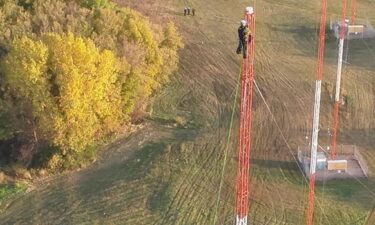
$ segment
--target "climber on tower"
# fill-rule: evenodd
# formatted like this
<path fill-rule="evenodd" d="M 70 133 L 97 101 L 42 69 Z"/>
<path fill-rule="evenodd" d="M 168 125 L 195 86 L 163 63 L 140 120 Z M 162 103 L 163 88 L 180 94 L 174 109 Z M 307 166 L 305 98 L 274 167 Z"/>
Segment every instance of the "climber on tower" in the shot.
<path fill-rule="evenodd" d="M 243 58 L 246 58 L 247 56 L 247 44 L 251 42 L 251 33 L 245 20 L 241 20 L 240 27 L 238 28 L 239 44 L 236 52 L 238 53 L 236 54 L 241 54 L 241 51 L 243 54 Z"/>

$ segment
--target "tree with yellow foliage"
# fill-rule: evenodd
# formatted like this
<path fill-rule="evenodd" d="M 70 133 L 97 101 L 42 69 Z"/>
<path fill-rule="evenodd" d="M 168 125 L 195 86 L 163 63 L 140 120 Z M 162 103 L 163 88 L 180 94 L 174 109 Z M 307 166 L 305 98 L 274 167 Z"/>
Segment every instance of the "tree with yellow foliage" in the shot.
<path fill-rule="evenodd" d="M 6 80 L 13 93 L 18 96 L 21 100 L 29 102 L 32 108 L 33 117 L 38 121 L 38 127 L 45 140 L 61 148 L 64 152 L 71 151 L 82 151 L 88 146 L 111 132 L 115 132 L 122 123 L 124 116 L 122 111 L 121 84 L 118 79 L 120 68 L 119 64 L 113 53 L 107 50 L 99 51 L 92 41 L 69 34 L 65 35 L 47 34 L 37 41 L 24 37 L 14 41 L 12 47 L 3 64 Z"/>
<path fill-rule="evenodd" d="M 0 58 L 1 62 L 0 81 L 0 140 L 7 140 L 13 143 L 25 143 L 35 149 L 43 149 L 48 146 L 60 153 L 51 158 L 51 168 L 58 168 L 61 161 L 74 154 L 80 157 L 89 152 L 89 147 L 111 134 L 118 131 L 121 126 L 142 115 L 149 98 L 160 86 L 168 82 L 171 75 L 176 71 L 179 58 L 177 52 L 183 45 L 175 26 L 171 22 L 165 26 L 152 23 L 149 19 L 138 12 L 129 8 L 119 6 L 112 1 L 104 0 L 1 0 L 0 5 Z M 13 150 L 17 156 L 17 149 Z"/>

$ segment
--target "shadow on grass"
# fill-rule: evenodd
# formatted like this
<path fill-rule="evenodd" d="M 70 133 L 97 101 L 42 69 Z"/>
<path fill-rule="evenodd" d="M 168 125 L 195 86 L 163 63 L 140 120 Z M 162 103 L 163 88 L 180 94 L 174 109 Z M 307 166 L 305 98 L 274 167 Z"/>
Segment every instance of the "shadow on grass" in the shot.
<path fill-rule="evenodd" d="M 342 141 L 341 139 L 340 141 L 345 143 L 346 144 L 356 145 L 362 147 L 367 147 L 371 146 L 375 151 L 375 129 L 370 129 L 366 130 L 362 129 L 349 129 L 351 130 L 346 130 L 342 131 L 341 136 Z"/>
<path fill-rule="evenodd" d="M 284 170 L 288 170 L 299 171 L 297 164 L 293 161 L 283 161 L 269 160 L 253 159 L 252 162 L 254 165 L 266 168 L 279 168 Z"/>
<path fill-rule="evenodd" d="M 39 191 L 31 196 L 29 194 L 22 204 L 19 202 L 18 208 L 12 208 L 16 211 L 21 209 L 25 212 L 17 218 L 17 216 L 10 218 L 7 222 L 12 223 L 18 221 L 24 222 L 34 220 L 34 224 L 44 221 L 49 224 L 76 224 L 85 221 L 91 221 L 91 224 L 104 224 L 109 221 L 109 216 L 120 213 L 127 207 L 131 207 L 128 202 L 146 195 L 148 188 L 144 188 L 151 185 L 146 177 L 152 167 L 153 163 L 164 150 L 167 145 L 162 142 L 150 143 L 137 152 L 129 160 L 120 161 L 100 167 L 96 169 L 81 172 L 75 177 L 68 176 L 51 185 L 45 190 Z M 44 215 L 42 219 L 35 216 L 40 215 L 40 211 L 44 211 L 48 208 L 48 214 Z"/>
<path fill-rule="evenodd" d="M 56 176 L 52 182 L 38 188 L 34 191 L 27 194 L 21 198 L 13 200 L 11 206 L 7 208 L 7 215 L 0 215 L 0 220 L 7 224 L 12 224 L 16 223 L 25 224 L 38 224 L 42 223 L 55 224 L 76 224 L 85 221 L 91 221 L 91 224 L 104 224 L 112 219 L 108 217 L 115 214 L 124 216 L 123 211 L 137 209 L 130 204 L 134 203 L 143 205 L 143 211 L 148 209 L 156 213 L 163 209 L 163 205 L 158 205 L 158 203 L 169 200 L 164 196 L 167 186 L 157 182 L 157 177 L 152 176 L 151 171 L 161 158 L 160 156 L 166 151 L 168 145 L 179 143 L 183 140 L 193 140 L 196 136 L 196 132 L 183 129 L 173 128 L 171 131 L 172 136 L 161 141 L 154 142 L 150 140 L 143 147 L 136 151 L 129 157 L 120 158 L 122 154 L 116 154 L 114 159 L 107 163 L 100 164 L 96 167 L 79 171 L 74 174 L 60 175 Z M 115 146 L 114 151 L 123 146 Z M 128 215 L 127 220 L 134 216 Z M 134 148 L 139 148 L 136 144 Z M 127 151 L 133 151 L 129 148 Z"/>
<path fill-rule="evenodd" d="M 283 182 L 287 180 L 289 183 L 293 183 L 294 185 L 302 187 L 304 184 L 303 182 L 304 178 L 302 173 L 299 168 L 297 163 L 293 161 L 280 161 L 272 160 L 252 159 L 252 165 L 253 174 L 263 176 L 263 179 L 267 179 L 274 182 L 279 181 Z"/>
<path fill-rule="evenodd" d="M 358 205 L 367 210 L 370 210 L 371 205 L 375 200 L 375 180 L 372 178 L 368 179 L 358 179 L 338 180 L 334 180 L 326 182 L 317 182 L 316 185 L 317 189 L 316 193 L 319 195 L 328 196 L 340 202 L 345 202 L 343 203 Z M 253 159 L 252 163 L 254 166 L 253 173 L 258 174 L 265 173 L 264 176 L 273 181 L 283 181 L 286 179 L 296 185 L 303 185 L 308 187 L 307 183 L 301 183 L 302 175 L 300 172 L 296 163 L 292 161 L 288 162 L 282 161 Z M 264 169 L 270 170 L 268 174 L 264 172 Z"/>
<path fill-rule="evenodd" d="M 371 179 L 360 179 L 354 180 L 356 179 L 340 180 L 334 180 L 324 183 L 319 183 L 317 186 L 317 193 L 327 196 L 332 196 L 335 200 L 349 204 L 358 205 L 367 210 L 370 210 L 375 201 L 375 194 L 374 196 L 375 189 L 375 185 L 374 179 L 370 178 Z"/>

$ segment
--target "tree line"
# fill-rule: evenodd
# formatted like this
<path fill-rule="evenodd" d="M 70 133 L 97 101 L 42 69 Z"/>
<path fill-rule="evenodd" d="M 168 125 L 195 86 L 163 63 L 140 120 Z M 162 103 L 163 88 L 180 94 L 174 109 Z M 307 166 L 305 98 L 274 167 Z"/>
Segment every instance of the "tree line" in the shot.
<path fill-rule="evenodd" d="M 0 153 L 10 159 L 22 162 L 28 165 L 33 162 L 56 170 L 74 167 L 86 158 L 92 157 L 95 144 L 116 133 L 130 122 L 136 111 L 146 104 L 149 96 L 168 81 L 177 68 L 179 59 L 177 51 L 184 46 L 173 22 L 163 26 L 154 23 L 133 9 L 120 7 L 107 0 L 0 0 Z"/>

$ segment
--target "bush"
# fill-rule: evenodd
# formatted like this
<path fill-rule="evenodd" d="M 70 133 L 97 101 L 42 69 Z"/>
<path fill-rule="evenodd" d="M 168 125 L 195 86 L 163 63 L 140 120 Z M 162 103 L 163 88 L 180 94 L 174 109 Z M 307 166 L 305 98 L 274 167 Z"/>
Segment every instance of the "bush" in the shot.
<path fill-rule="evenodd" d="M 0 142 L 2 140 L 8 140 L 12 138 L 14 134 L 12 125 L 9 120 L 10 117 L 4 109 L 1 106 L 0 104 Z"/>
<path fill-rule="evenodd" d="M 88 146 L 85 150 L 85 151 L 80 152 L 76 152 L 72 154 L 66 155 L 63 165 L 63 169 L 68 169 L 81 168 L 85 166 L 95 160 L 96 155 L 97 151 L 97 146 L 93 145 L 92 146 Z"/>
<path fill-rule="evenodd" d="M 2 185 L 0 187 L 0 202 L 4 199 L 8 197 L 9 196 L 13 195 L 26 190 L 26 185 L 21 183 L 14 183 L 16 184 Z"/>
<path fill-rule="evenodd" d="M 108 0 L 83 0 L 82 5 L 89 8 L 107 8 L 114 7 L 114 4 L 112 3 Z"/>
<path fill-rule="evenodd" d="M 60 171 L 64 168 L 63 164 L 64 166 L 64 161 L 61 155 L 59 154 L 54 154 L 56 155 L 52 155 L 52 156 L 49 160 L 47 164 L 47 168 L 48 168 L 54 171 Z"/>
<path fill-rule="evenodd" d="M 30 173 L 23 165 L 19 164 L 13 164 L 12 167 L 13 174 L 14 172 L 16 176 L 23 179 L 30 179 L 32 178 Z"/>
<path fill-rule="evenodd" d="M 1 170 L 0 172 L 0 185 L 4 183 L 5 181 L 5 175 Z"/>

